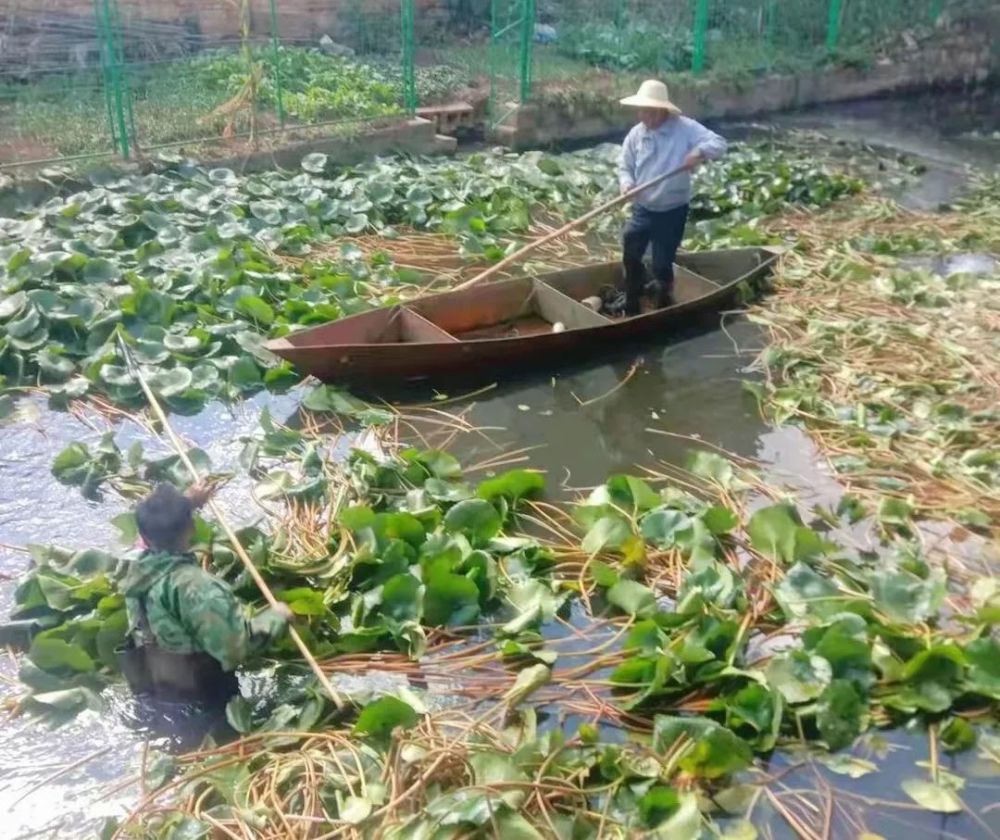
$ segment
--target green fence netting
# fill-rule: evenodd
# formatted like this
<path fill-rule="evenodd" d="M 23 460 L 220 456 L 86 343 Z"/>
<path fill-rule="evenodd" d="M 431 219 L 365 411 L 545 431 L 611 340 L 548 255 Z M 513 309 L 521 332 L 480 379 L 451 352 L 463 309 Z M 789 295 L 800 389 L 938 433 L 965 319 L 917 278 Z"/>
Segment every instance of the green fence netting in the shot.
<path fill-rule="evenodd" d="M 746 79 L 768 72 L 794 72 L 832 62 L 862 65 L 880 60 L 887 50 L 904 48 L 948 13 L 990 6 L 989 0 L 361 0 L 11 0 L 0 22 L 0 169 L 32 163 L 116 156 L 130 158 L 176 148 L 192 155 L 222 149 L 235 153 L 355 130 L 357 125 L 463 100 L 483 107 L 492 126 L 502 125 L 516 104 L 557 88 L 601 94 L 628 90 L 644 77 L 710 74 Z"/>

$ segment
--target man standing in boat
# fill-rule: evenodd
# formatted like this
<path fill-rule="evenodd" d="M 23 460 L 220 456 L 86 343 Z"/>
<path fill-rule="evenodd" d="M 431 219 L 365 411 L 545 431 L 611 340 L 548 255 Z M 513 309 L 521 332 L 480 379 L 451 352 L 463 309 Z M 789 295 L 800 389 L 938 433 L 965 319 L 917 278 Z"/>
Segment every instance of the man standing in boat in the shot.
<path fill-rule="evenodd" d="M 625 315 L 640 315 L 640 303 L 645 281 L 644 257 L 647 247 L 652 246 L 652 266 L 656 286 L 655 305 L 660 307 L 672 304 L 674 279 L 673 264 L 684 233 L 691 195 L 691 174 L 703 161 L 719 159 L 725 152 L 727 145 L 725 140 L 696 121 L 681 114 L 681 109 L 670 100 L 666 84 L 651 79 L 642 84 L 637 94 L 621 100 L 621 104 L 638 109 L 639 122 L 628 134 L 623 144 L 619 175 L 620 186 L 623 194 L 668 172 L 681 169 L 677 174 L 642 192 L 633 201 L 631 216 L 626 225 L 623 238 L 623 257 L 626 290 Z"/>

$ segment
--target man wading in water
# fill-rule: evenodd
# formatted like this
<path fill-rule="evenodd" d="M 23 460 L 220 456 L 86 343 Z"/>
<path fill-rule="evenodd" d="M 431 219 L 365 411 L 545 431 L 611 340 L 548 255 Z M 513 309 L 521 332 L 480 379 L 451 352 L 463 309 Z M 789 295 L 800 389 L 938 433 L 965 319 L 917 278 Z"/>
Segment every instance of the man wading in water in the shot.
<path fill-rule="evenodd" d="M 726 152 L 726 141 L 694 120 L 681 115 L 681 111 L 669 98 L 667 87 L 662 82 L 651 80 L 643 83 L 636 95 L 620 100 L 623 105 L 638 108 L 639 123 L 628 134 L 623 144 L 619 176 L 622 194 L 663 174 L 682 167 L 684 171 L 648 189 L 635 198 L 630 219 L 626 225 L 623 240 L 623 257 L 626 290 L 625 315 L 639 315 L 645 276 L 643 260 L 647 247 L 652 243 L 652 266 L 656 285 L 655 304 L 659 308 L 673 303 L 673 263 L 684 233 L 691 195 L 691 174 L 703 161 L 719 159 Z"/>
<path fill-rule="evenodd" d="M 135 508 L 138 528 L 147 550 L 129 566 L 121 585 L 130 624 L 129 643 L 120 653 L 121 668 L 134 693 L 171 701 L 226 701 L 239 690 L 233 670 L 283 632 L 292 613 L 267 609 L 250 620 L 246 606 L 237 598 L 227 583 L 203 570 L 191 550 L 194 528 L 193 512 L 207 502 L 212 489 L 197 484 L 186 496 L 170 485 L 161 484 Z"/>

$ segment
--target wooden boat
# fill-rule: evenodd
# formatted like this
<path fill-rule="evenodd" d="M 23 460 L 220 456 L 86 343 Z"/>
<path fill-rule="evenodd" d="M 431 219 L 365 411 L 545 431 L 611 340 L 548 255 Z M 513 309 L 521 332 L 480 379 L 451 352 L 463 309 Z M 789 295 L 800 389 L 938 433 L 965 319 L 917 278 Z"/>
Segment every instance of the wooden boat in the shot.
<path fill-rule="evenodd" d="M 668 339 L 671 326 L 685 326 L 697 316 L 722 310 L 732 303 L 741 284 L 767 274 L 779 251 L 767 247 L 678 254 L 675 270 L 675 304 L 663 308 L 648 310 L 637 316 L 613 318 L 594 311 L 580 301 L 597 294 L 602 287 L 621 284 L 622 269 L 619 263 L 605 263 L 537 276 L 518 278 L 420 298 L 406 303 L 355 315 L 267 342 L 266 348 L 294 364 L 299 370 L 323 380 L 358 384 L 400 382 L 481 372 L 488 377 L 502 370 L 531 367 L 585 354 L 599 354 L 640 338 Z M 553 330 L 556 323 L 564 325 L 560 331 Z"/>

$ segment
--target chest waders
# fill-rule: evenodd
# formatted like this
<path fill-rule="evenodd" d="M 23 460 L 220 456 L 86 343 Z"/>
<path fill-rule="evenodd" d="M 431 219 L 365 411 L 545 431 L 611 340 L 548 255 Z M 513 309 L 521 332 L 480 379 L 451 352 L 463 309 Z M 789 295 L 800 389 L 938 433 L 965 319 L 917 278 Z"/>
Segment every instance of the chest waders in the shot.
<path fill-rule="evenodd" d="M 216 659 L 205 652 L 179 653 L 165 650 L 157 645 L 148 622 L 144 595 L 138 598 L 137 628 L 148 642 L 137 646 L 131 634 L 126 643 L 115 651 L 122 673 L 135 695 L 146 695 L 172 702 L 225 702 L 238 693 L 238 682 L 234 673 L 224 671 Z"/>

